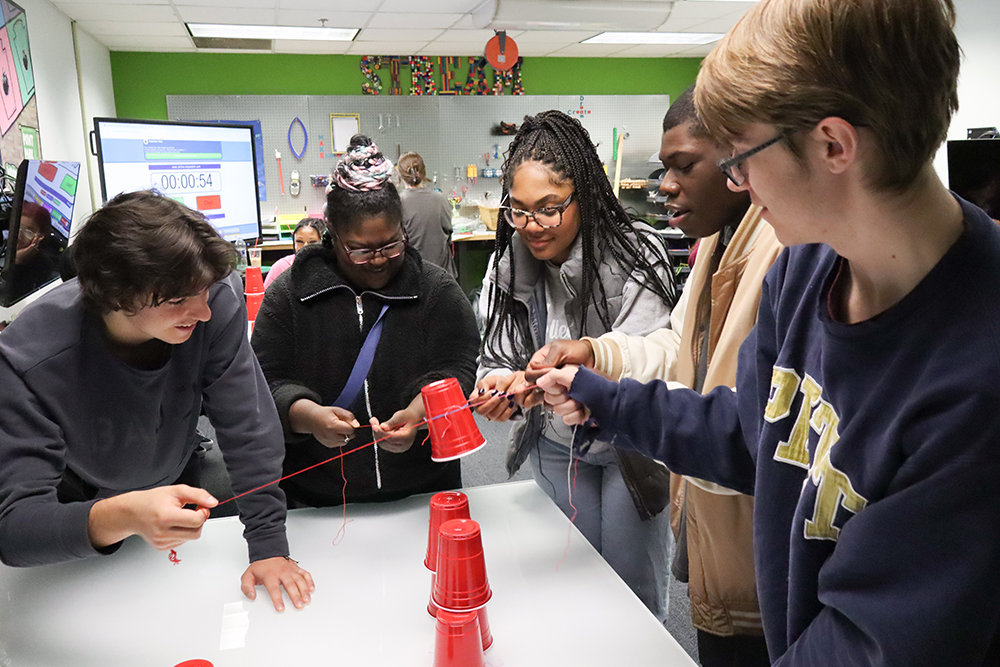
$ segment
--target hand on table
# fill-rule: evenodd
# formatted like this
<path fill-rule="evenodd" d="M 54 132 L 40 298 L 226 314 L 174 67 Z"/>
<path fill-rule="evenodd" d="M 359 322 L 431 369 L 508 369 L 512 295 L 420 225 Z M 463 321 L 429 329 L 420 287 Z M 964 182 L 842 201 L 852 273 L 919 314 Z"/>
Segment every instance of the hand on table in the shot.
<path fill-rule="evenodd" d="M 218 504 L 217 500 L 205 490 L 181 484 L 125 493 L 99 501 L 91 507 L 88 522 L 88 529 L 91 542 L 95 548 L 103 548 L 116 543 L 131 535 L 138 535 L 157 550 L 168 550 L 200 537 L 202 526 L 209 516 L 210 509 Z M 185 509 L 185 505 L 196 505 L 198 509 Z"/>
<path fill-rule="evenodd" d="M 316 589 L 310 573 L 302 568 L 293 560 L 282 557 L 273 557 L 251 563 L 241 578 L 241 589 L 249 600 L 256 600 L 256 586 L 263 585 L 270 596 L 276 612 L 284 611 L 283 588 L 295 608 L 300 609 L 311 601 L 310 594 Z"/>
<path fill-rule="evenodd" d="M 595 362 L 593 348 L 589 341 L 581 340 L 556 340 L 545 345 L 532 356 L 525 373 L 526 382 L 534 383 L 549 370 L 567 365 L 585 366 L 592 369 Z"/>
<path fill-rule="evenodd" d="M 590 417 L 590 410 L 580 403 L 569 397 L 568 392 L 580 367 L 571 365 L 558 369 L 551 370 L 537 380 L 538 386 L 544 390 L 544 402 L 552 407 L 553 412 L 562 417 L 565 423 L 572 426 L 585 423 Z"/>

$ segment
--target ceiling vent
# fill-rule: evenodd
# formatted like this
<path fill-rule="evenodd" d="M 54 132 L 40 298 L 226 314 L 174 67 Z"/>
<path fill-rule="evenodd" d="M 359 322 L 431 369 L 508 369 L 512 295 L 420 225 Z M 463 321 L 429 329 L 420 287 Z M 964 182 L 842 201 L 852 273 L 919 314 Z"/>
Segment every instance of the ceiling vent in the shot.
<path fill-rule="evenodd" d="M 269 39 L 239 38 L 196 37 L 192 37 L 195 46 L 200 49 L 226 49 L 239 50 L 272 51 L 273 41 Z"/>

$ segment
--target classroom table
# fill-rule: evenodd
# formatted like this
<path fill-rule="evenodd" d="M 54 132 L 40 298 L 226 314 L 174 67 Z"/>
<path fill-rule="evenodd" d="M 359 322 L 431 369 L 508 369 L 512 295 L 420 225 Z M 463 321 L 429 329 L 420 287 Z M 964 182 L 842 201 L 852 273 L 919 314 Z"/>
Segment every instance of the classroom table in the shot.
<path fill-rule="evenodd" d="M 287 523 L 292 554 L 314 577 L 317 586 L 310 605 L 277 613 L 263 588 L 252 603 L 239 590 L 239 579 L 246 566 L 246 548 L 236 516 L 207 521 L 200 539 L 177 548 L 177 563 L 133 536 L 112 556 L 26 569 L 0 567 L 0 664 L 15 667 L 171 667 L 187 660 L 202 659 L 217 667 L 333 665 L 432 667 L 436 624 L 426 611 L 431 579 L 423 564 L 426 546 L 429 496 L 416 496 L 398 502 L 347 506 L 345 527 L 344 508 L 292 510 Z M 669 667 L 695 664 L 532 480 L 467 489 L 472 517 L 480 523 L 492 598 L 487 606 L 494 642 L 485 655 L 486 666 L 616 665 Z"/>

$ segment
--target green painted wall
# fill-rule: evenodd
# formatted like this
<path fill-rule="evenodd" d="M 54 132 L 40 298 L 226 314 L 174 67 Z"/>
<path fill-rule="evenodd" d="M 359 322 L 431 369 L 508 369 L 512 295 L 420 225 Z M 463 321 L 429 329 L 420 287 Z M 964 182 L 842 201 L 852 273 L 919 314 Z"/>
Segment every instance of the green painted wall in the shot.
<path fill-rule="evenodd" d="M 361 86 L 365 79 L 359 69 L 359 56 L 331 55 L 169 53 L 132 52 L 111 52 L 111 63 L 117 115 L 122 118 L 167 119 L 166 95 L 199 94 L 235 95 L 240 94 L 345 95 L 361 94 Z M 675 97 L 695 80 L 701 59 L 695 58 L 526 58 L 522 67 L 522 81 L 527 94 L 667 94 Z M 407 87 L 409 69 L 403 68 L 404 91 Z M 388 89 L 388 70 L 382 70 L 383 83 Z M 456 81 L 464 81 L 465 75 L 456 72 Z"/>

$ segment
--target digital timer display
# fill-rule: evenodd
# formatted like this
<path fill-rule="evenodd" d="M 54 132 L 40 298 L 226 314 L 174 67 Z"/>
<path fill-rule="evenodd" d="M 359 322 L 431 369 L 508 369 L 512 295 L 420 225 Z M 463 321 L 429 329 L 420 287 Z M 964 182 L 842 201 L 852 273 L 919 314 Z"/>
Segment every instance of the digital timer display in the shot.
<path fill-rule="evenodd" d="M 202 192 L 219 192 L 222 188 L 222 177 L 220 171 L 171 171 L 167 172 L 151 172 L 150 177 L 150 183 L 151 187 L 165 194 L 197 193 Z"/>

